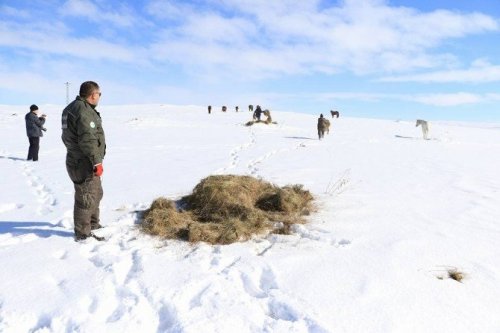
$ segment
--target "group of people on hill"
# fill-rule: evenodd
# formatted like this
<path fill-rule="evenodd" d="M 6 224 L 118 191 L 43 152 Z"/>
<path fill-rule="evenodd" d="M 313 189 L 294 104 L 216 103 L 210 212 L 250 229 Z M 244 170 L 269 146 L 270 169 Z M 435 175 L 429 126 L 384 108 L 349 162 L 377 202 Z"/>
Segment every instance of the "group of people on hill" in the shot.
<path fill-rule="evenodd" d="M 259 120 L 260 120 L 263 111 L 260 106 L 261 105 L 257 105 L 255 111 L 254 110 L 253 105 L 249 105 L 249 111 L 252 112 L 253 112 L 253 118 Z M 212 106 L 210 105 L 208 105 L 208 113 L 211 114 L 212 110 Z M 227 110 L 227 106 L 222 106 L 222 112 L 226 112 Z M 235 111 L 238 112 L 239 110 L 239 106 L 235 106 Z"/>

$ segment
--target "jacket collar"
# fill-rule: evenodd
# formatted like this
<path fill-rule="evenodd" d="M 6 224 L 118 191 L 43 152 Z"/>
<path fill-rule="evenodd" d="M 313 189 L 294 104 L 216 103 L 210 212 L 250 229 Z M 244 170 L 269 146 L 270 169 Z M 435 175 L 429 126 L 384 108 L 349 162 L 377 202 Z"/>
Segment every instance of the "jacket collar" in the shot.
<path fill-rule="evenodd" d="M 90 103 L 86 100 L 80 96 L 79 95 L 75 98 L 78 100 L 79 100 L 92 107 L 93 110 L 97 112 L 95 109 L 97 106 L 98 105 L 94 105 Z"/>

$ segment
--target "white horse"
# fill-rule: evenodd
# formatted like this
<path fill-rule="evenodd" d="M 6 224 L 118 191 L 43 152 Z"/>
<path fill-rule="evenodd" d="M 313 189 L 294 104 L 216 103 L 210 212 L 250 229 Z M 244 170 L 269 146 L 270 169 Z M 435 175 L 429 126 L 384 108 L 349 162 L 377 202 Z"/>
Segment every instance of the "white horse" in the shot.
<path fill-rule="evenodd" d="M 427 121 L 418 119 L 416 122 L 416 126 L 417 128 L 420 124 L 422 129 L 423 134 L 423 138 L 426 140 L 428 140 L 428 136 L 429 126 Z"/>

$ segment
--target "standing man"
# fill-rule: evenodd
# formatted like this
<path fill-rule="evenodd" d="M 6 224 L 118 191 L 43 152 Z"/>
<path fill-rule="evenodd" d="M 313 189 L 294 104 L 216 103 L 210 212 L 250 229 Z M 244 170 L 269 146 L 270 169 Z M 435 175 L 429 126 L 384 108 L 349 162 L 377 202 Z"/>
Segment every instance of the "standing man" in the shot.
<path fill-rule="evenodd" d="M 260 121 L 261 115 L 263 111 L 262 110 L 259 104 L 258 106 L 257 104 L 256 109 L 254 113 L 254 118 L 258 121 Z"/>
<path fill-rule="evenodd" d="M 45 131 L 44 124 L 46 119 L 46 115 L 42 114 L 39 118 L 38 113 L 38 106 L 34 104 L 30 106 L 30 112 L 25 115 L 26 129 L 27 134 L 29 141 L 29 148 L 27 160 L 38 161 L 39 145 L 40 139 L 43 135 L 42 131 Z"/>
<path fill-rule="evenodd" d="M 103 169 L 102 164 L 106 148 L 105 137 L 100 115 L 96 110 L 101 96 L 99 85 L 92 81 L 87 81 L 81 84 L 79 96 L 64 109 L 62 115 L 62 140 L 67 148 L 66 163 L 67 172 L 75 187 L 74 222 L 75 240 L 79 241 L 91 237 L 101 241 L 105 239 L 96 235 L 91 231 L 101 228 L 99 217 L 99 205 L 103 195 L 101 180 Z"/>

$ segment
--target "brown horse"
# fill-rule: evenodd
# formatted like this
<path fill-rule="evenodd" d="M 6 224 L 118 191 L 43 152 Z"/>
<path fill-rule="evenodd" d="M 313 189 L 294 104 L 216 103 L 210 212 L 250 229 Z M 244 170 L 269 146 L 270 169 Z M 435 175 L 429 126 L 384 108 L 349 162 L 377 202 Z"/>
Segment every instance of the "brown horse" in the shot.
<path fill-rule="evenodd" d="M 317 130 L 318 128 L 318 136 L 320 141 L 324 136 L 325 132 L 329 135 L 330 121 L 323 117 L 323 115 L 322 113 L 318 119 Z"/>
<path fill-rule="evenodd" d="M 266 108 L 263 112 L 263 114 L 267 117 L 265 121 L 266 124 L 268 124 L 272 123 L 272 119 L 270 111 L 267 109 Z"/>

